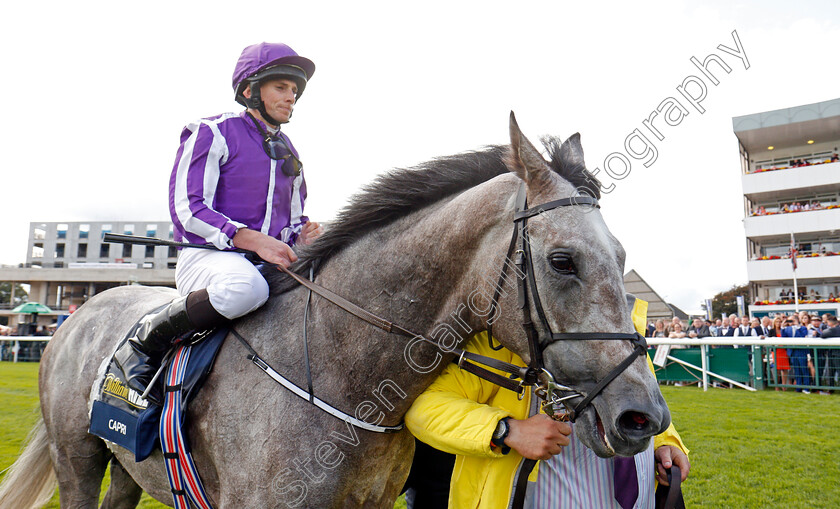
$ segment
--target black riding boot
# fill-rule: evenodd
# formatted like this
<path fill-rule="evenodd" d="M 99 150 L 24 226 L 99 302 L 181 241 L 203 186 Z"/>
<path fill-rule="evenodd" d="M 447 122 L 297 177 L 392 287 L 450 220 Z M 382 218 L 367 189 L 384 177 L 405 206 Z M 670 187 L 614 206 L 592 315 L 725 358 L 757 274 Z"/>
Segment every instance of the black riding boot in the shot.
<path fill-rule="evenodd" d="M 128 386 L 142 394 L 146 389 L 160 366 L 162 358 L 176 340 L 193 331 L 211 329 L 227 320 L 215 310 L 210 303 L 206 290 L 200 290 L 174 300 L 168 306 L 154 314 L 145 317 L 135 336 L 128 339 L 115 353 L 115 361 L 123 372 Z M 162 396 L 159 390 L 151 390 L 147 398 L 154 403 L 161 404 Z"/>

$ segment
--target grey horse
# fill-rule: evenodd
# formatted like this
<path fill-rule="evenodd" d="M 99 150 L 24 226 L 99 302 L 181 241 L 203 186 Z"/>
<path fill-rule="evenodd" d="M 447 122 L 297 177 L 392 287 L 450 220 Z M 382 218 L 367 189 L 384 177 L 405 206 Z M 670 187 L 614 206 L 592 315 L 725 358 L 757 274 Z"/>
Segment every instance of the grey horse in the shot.
<path fill-rule="evenodd" d="M 353 199 L 327 233 L 305 252 L 295 267 L 301 274 L 313 269 L 317 282 L 369 310 L 423 336 L 430 341 L 411 340 L 379 330 L 314 294 L 305 314 L 309 292 L 272 267 L 267 273 L 273 294 L 264 307 L 233 325 L 263 358 L 300 387 L 307 387 L 302 331 L 306 326 L 314 395 L 365 421 L 396 426 L 411 404 L 453 357 L 448 349 L 486 327 L 494 285 L 504 261 L 513 226 L 514 194 L 524 180 L 531 205 L 582 193 L 598 195 L 597 183 L 586 174 L 578 134 L 563 143 L 547 137 L 548 160 L 523 136 L 511 114 L 509 146 L 440 158 L 410 170 L 396 170 L 379 178 Z M 361 430 L 290 393 L 253 366 L 240 342 L 228 338 L 204 387 L 189 408 L 187 427 L 197 468 L 215 507 L 391 508 L 408 474 L 415 442 L 408 432 L 378 433 Z M 129 452 L 87 433 L 90 391 L 98 366 L 130 326 L 150 309 L 173 299 L 175 290 L 133 286 L 104 291 L 82 306 L 54 335 L 40 365 L 40 397 L 43 420 L 34 428 L 29 444 L 0 487 L 0 507 L 30 507 L 52 494 L 57 477 L 62 508 L 96 508 L 103 476 L 110 462 L 112 478 L 102 508 L 134 508 L 143 490 L 162 503 L 173 503 L 160 451 L 138 464 Z M 561 207 L 531 219 L 528 232 L 538 289 L 553 332 L 633 332 L 623 284 L 624 250 L 608 230 L 597 208 Z M 669 411 L 643 357 L 639 357 L 578 416 L 575 433 L 600 456 L 632 455 L 646 448 L 650 437 L 665 430 L 670 421 Z M 543 353 L 546 368 L 561 382 L 585 393 L 633 351 L 629 341 L 594 341 L 553 342 Z M 529 352 L 514 287 L 503 293 L 493 327 L 494 337 L 527 361 Z M 565 253 L 563 271 L 552 265 L 556 253 Z"/>

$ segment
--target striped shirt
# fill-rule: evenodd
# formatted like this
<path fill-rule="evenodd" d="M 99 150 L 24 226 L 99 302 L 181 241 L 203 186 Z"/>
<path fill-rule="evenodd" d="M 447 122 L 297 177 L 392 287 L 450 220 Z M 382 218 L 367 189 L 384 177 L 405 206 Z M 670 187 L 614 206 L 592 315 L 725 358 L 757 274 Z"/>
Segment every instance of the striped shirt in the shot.
<path fill-rule="evenodd" d="M 599 458 L 591 449 L 584 446 L 573 433 L 570 437 L 570 444 L 562 449 L 561 453 L 546 461 L 540 461 L 538 477 L 531 507 L 535 509 L 592 509 L 621 508 L 615 499 L 613 458 Z M 655 478 L 653 448 L 653 439 L 648 449 L 634 456 L 636 466 L 639 494 L 633 509 L 653 509 L 655 500 L 654 495 Z"/>
<path fill-rule="evenodd" d="M 292 246 L 308 218 L 302 215 L 307 192 L 303 173 L 296 178 L 283 174 L 280 162 L 269 158 L 262 146 L 263 138 L 250 118 L 243 111 L 241 114 L 229 113 L 191 123 L 183 129 L 174 167 L 170 178 L 169 203 L 176 241 L 214 245 L 220 249 L 233 248 L 232 239 L 238 229 L 246 227 L 279 239 Z M 296 157 L 297 153 L 288 137 L 278 132 Z"/>

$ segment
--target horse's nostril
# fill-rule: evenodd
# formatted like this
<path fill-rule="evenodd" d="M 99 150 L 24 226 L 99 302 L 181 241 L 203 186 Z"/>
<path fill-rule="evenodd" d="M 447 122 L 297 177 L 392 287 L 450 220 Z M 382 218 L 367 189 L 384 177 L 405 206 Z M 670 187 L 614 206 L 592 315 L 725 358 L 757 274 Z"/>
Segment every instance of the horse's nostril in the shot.
<path fill-rule="evenodd" d="M 645 429 L 648 425 L 648 418 L 644 414 L 637 412 L 626 412 L 621 418 L 621 423 L 622 427 L 632 430 L 641 431 Z"/>

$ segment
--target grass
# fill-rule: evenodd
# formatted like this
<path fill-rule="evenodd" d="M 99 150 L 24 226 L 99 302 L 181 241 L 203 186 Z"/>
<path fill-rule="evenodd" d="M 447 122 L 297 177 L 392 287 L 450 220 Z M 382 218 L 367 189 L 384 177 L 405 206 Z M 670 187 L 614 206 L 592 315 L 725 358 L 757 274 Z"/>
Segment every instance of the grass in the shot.
<path fill-rule="evenodd" d="M 840 462 L 836 459 L 840 448 L 840 437 L 836 423 L 840 422 L 840 396 L 768 391 L 751 393 L 740 390 L 711 389 L 706 393 L 695 387 L 662 386 L 662 391 L 671 408 L 674 422 L 691 452 L 691 474 L 683 487 L 687 505 L 691 507 L 726 508 L 835 508 L 840 500 Z M 0 471 L 8 467 L 19 453 L 25 436 L 38 417 L 37 363 L 0 363 Z M 144 495 L 140 507 L 145 509 L 166 507 Z M 47 507 L 58 508 L 57 495 Z M 395 508 L 406 507 L 399 500 Z"/>

